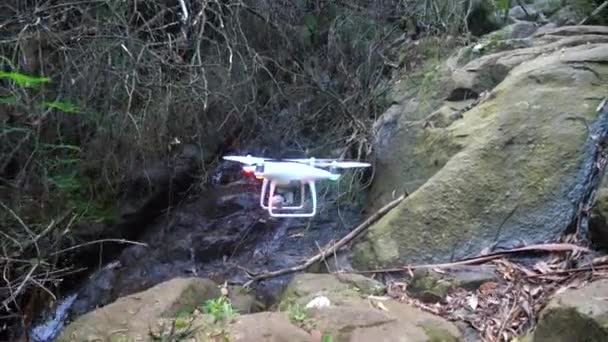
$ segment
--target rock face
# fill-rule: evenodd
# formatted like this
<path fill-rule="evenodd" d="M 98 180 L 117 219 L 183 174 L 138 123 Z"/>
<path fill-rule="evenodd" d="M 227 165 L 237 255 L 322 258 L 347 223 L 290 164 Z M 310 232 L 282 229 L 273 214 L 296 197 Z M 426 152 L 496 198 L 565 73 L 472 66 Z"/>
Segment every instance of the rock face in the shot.
<path fill-rule="evenodd" d="M 80 317 L 65 329 L 57 341 L 77 341 L 101 339 L 111 341 L 152 341 L 154 336 L 168 339 L 180 337 L 192 341 L 268 341 L 303 342 L 320 341 L 322 336 L 331 337 L 333 342 L 396 341 L 416 341 L 451 342 L 462 341 L 462 336 L 456 327 L 443 319 L 404 304 L 380 297 L 367 297 L 382 292 L 384 286 L 373 280 L 359 275 L 301 274 L 294 277 L 284 294 L 283 299 L 277 306 L 278 311 L 226 316 L 221 316 L 221 312 L 200 312 L 206 300 L 214 300 L 221 297 L 219 287 L 209 280 L 192 278 L 177 278 L 157 285 L 145 291 L 121 298 L 115 302 Z M 306 307 L 310 300 L 324 295 L 329 305 Z"/>
<path fill-rule="evenodd" d="M 406 84 L 396 86 L 400 96 L 377 124 L 378 171 L 372 190 L 372 206 L 376 208 L 388 201 L 393 194 L 407 190 L 411 194 L 397 207 L 372 226 L 354 250 L 354 266 L 363 269 L 401 265 L 405 263 L 442 262 L 476 255 L 485 247 L 507 246 L 517 240 L 533 243 L 554 239 L 571 224 L 580 204 L 584 202 L 597 181 L 595 163 L 597 148 L 582 120 L 588 123 L 592 134 L 603 136 L 608 128 L 608 108 L 598 111 L 598 106 L 606 95 L 608 71 L 608 27 L 562 27 L 538 32 L 526 39 L 524 46 L 483 42 L 472 48 L 466 48 L 435 69 L 427 68 L 430 90 Z M 450 119 L 434 124 L 438 111 L 453 112 L 439 117 Z"/>
<path fill-rule="evenodd" d="M 531 342 L 550 342 L 583 341 L 596 342 L 608 340 L 608 302 L 606 298 L 608 294 L 608 279 L 595 281 L 577 289 L 569 289 L 553 298 L 541 313 L 538 324 L 532 336 Z"/>

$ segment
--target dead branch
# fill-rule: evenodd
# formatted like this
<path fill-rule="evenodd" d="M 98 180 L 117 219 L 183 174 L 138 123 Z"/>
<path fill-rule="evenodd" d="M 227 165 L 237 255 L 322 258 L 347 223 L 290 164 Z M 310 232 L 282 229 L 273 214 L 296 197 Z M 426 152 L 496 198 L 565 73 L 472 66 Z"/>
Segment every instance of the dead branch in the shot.
<path fill-rule="evenodd" d="M 598 14 L 608 6 L 608 1 L 604 1 L 601 5 L 596 8 L 588 17 L 586 17 L 579 22 L 578 25 L 583 25 L 590 19 Z"/>
<path fill-rule="evenodd" d="M 545 252 L 590 252 L 589 249 L 574 244 L 564 243 L 549 243 L 547 244 L 537 244 L 488 254 L 465 259 L 455 262 L 435 264 L 427 264 L 410 266 L 406 266 L 395 268 L 378 269 L 374 270 L 352 271 L 355 273 L 359 273 L 363 274 L 368 273 L 382 273 L 401 272 L 409 270 L 428 268 L 447 268 L 457 266 L 482 264 L 483 263 L 497 259 L 513 254 L 542 251 Z"/>
<path fill-rule="evenodd" d="M 109 238 L 107 239 L 102 239 L 88 242 L 73 246 L 51 253 L 50 255 L 53 256 L 60 254 L 89 245 L 101 243 L 110 242 L 129 244 L 138 245 L 147 247 L 148 245 L 145 243 L 143 243 L 135 241 L 131 241 L 124 239 L 115 239 Z"/>
<path fill-rule="evenodd" d="M 385 205 L 367 219 L 348 234 L 341 239 L 337 243 L 324 247 L 321 252 L 299 265 L 274 271 L 261 273 L 262 274 L 254 274 L 250 271 L 246 271 L 249 275 L 253 275 L 253 278 L 244 284 L 244 287 L 249 287 L 254 282 L 264 279 L 275 277 L 286 274 L 301 271 L 321 260 L 325 259 L 326 256 L 332 254 L 357 237 L 379 219 L 400 203 L 405 198 L 405 194 L 401 196 Z"/>

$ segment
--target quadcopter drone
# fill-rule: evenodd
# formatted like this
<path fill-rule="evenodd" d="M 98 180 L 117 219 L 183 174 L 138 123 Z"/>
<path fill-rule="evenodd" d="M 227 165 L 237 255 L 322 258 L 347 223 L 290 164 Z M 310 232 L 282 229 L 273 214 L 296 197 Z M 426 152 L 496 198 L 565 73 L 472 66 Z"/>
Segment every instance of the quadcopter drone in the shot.
<path fill-rule="evenodd" d="M 326 180 L 337 181 L 341 176 L 337 169 L 344 168 L 367 167 L 371 164 L 351 161 L 339 161 L 331 159 L 302 158 L 298 159 L 277 159 L 248 156 L 224 156 L 223 159 L 243 163 L 243 171 L 247 174 L 252 174 L 258 179 L 263 179 L 260 201 L 260 206 L 269 212 L 271 217 L 313 217 L 316 213 L 317 200 L 315 182 L 319 180 Z M 301 196 L 299 205 L 294 205 L 293 200 L 286 200 L 280 195 L 274 195 L 278 188 L 288 186 L 299 181 Z M 312 212 L 295 212 L 304 208 L 306 183 L 308 184 L 312 199 Z M 275 210 L 282 210 L 295 211 L 291 213 L 280 213 Z M 268 200 L 265 202 L 268 186 L 269 190 Z M 287 201 L 291 205 L 284 205 Z"/>

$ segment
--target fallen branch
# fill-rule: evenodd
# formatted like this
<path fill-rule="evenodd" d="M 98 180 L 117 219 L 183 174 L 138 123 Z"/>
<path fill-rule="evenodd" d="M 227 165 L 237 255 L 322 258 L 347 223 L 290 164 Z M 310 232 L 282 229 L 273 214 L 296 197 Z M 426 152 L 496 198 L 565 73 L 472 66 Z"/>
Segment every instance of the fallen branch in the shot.
<path fill-rule="evenodd" d="M 595 16 L 608 6 L 608 1 L 604 1 L 601 5 L 596 8 L 590 15 L 579 22 L 578 25 L 582 25 L 586 23 L 589 19 Z"/>
<path fill-rule="evenodd" d="M 245 283 L 243 287 L 247 287 L 252 284 L 252 283 L 263 279 L 275 277 L 286 274 L 301 271 L 307 268 L 313 264 L 325 258 L 327 255 L 332 254 L 351 241 L 379 219 L 391 210 L 405 198 L 405 195 L 402 195 L 381 208 L 353 230 L 336 243 L 325 247 L 321 252 L 299 265 L 274 271 L 255 274 L 247 270 L 244 271 L 253 278 Z"/>
<path fill-rule="evenodd" d="M 358 273 L 362 274 L 367 273 L 384 273 L 399 272 L 416 269 L 429 268 L 447 268 L 457 266 L 479 264 L 504 257 L 508 255 L 526 252 L 534 252 L 538 251 L 553 252 L 575 252 L 573 251 L 589 252 L 589 249 L 574 244 L 564 243 L 549 243 L 547 244 L 537 244 L 488 254 L 475 257 L 469 258 L 454 262 L 437 264 L 431 264 L 411 266 L 406 266 L 395 268 L 380 269 L 363 271 L 353 271 L 353 273 Z"/>
<path fill-rule="evenodd" d="M 52 256 L 83 247 L 88 245 L 107 242 L 124 243 L 143 246 L 145 247 L 149 246 L 145 243 L 138 242 L 134 241 L 130 241 L 125 239 L 114 239 L 111 238 L 107 239 L 102 239 L 88 242 L 77 245 L 60 250 L 50 254 Z"/>

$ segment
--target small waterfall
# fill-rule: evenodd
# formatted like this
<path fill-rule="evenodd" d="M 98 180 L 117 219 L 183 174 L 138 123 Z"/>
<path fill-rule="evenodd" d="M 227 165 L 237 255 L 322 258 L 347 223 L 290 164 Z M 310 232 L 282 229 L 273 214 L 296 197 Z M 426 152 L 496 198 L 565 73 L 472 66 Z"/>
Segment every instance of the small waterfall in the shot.
<path fill-rule="evenodd" d="M 30 332 L 32 341 L 39 342 L 49 342 L 53 340 L 63 328 L 66 316 L 69 309 L 76 299 L 78 294 L 74 294 L 62 299 L 56 307 L 52 316 L 42 323 L 32 328 Z"/>

